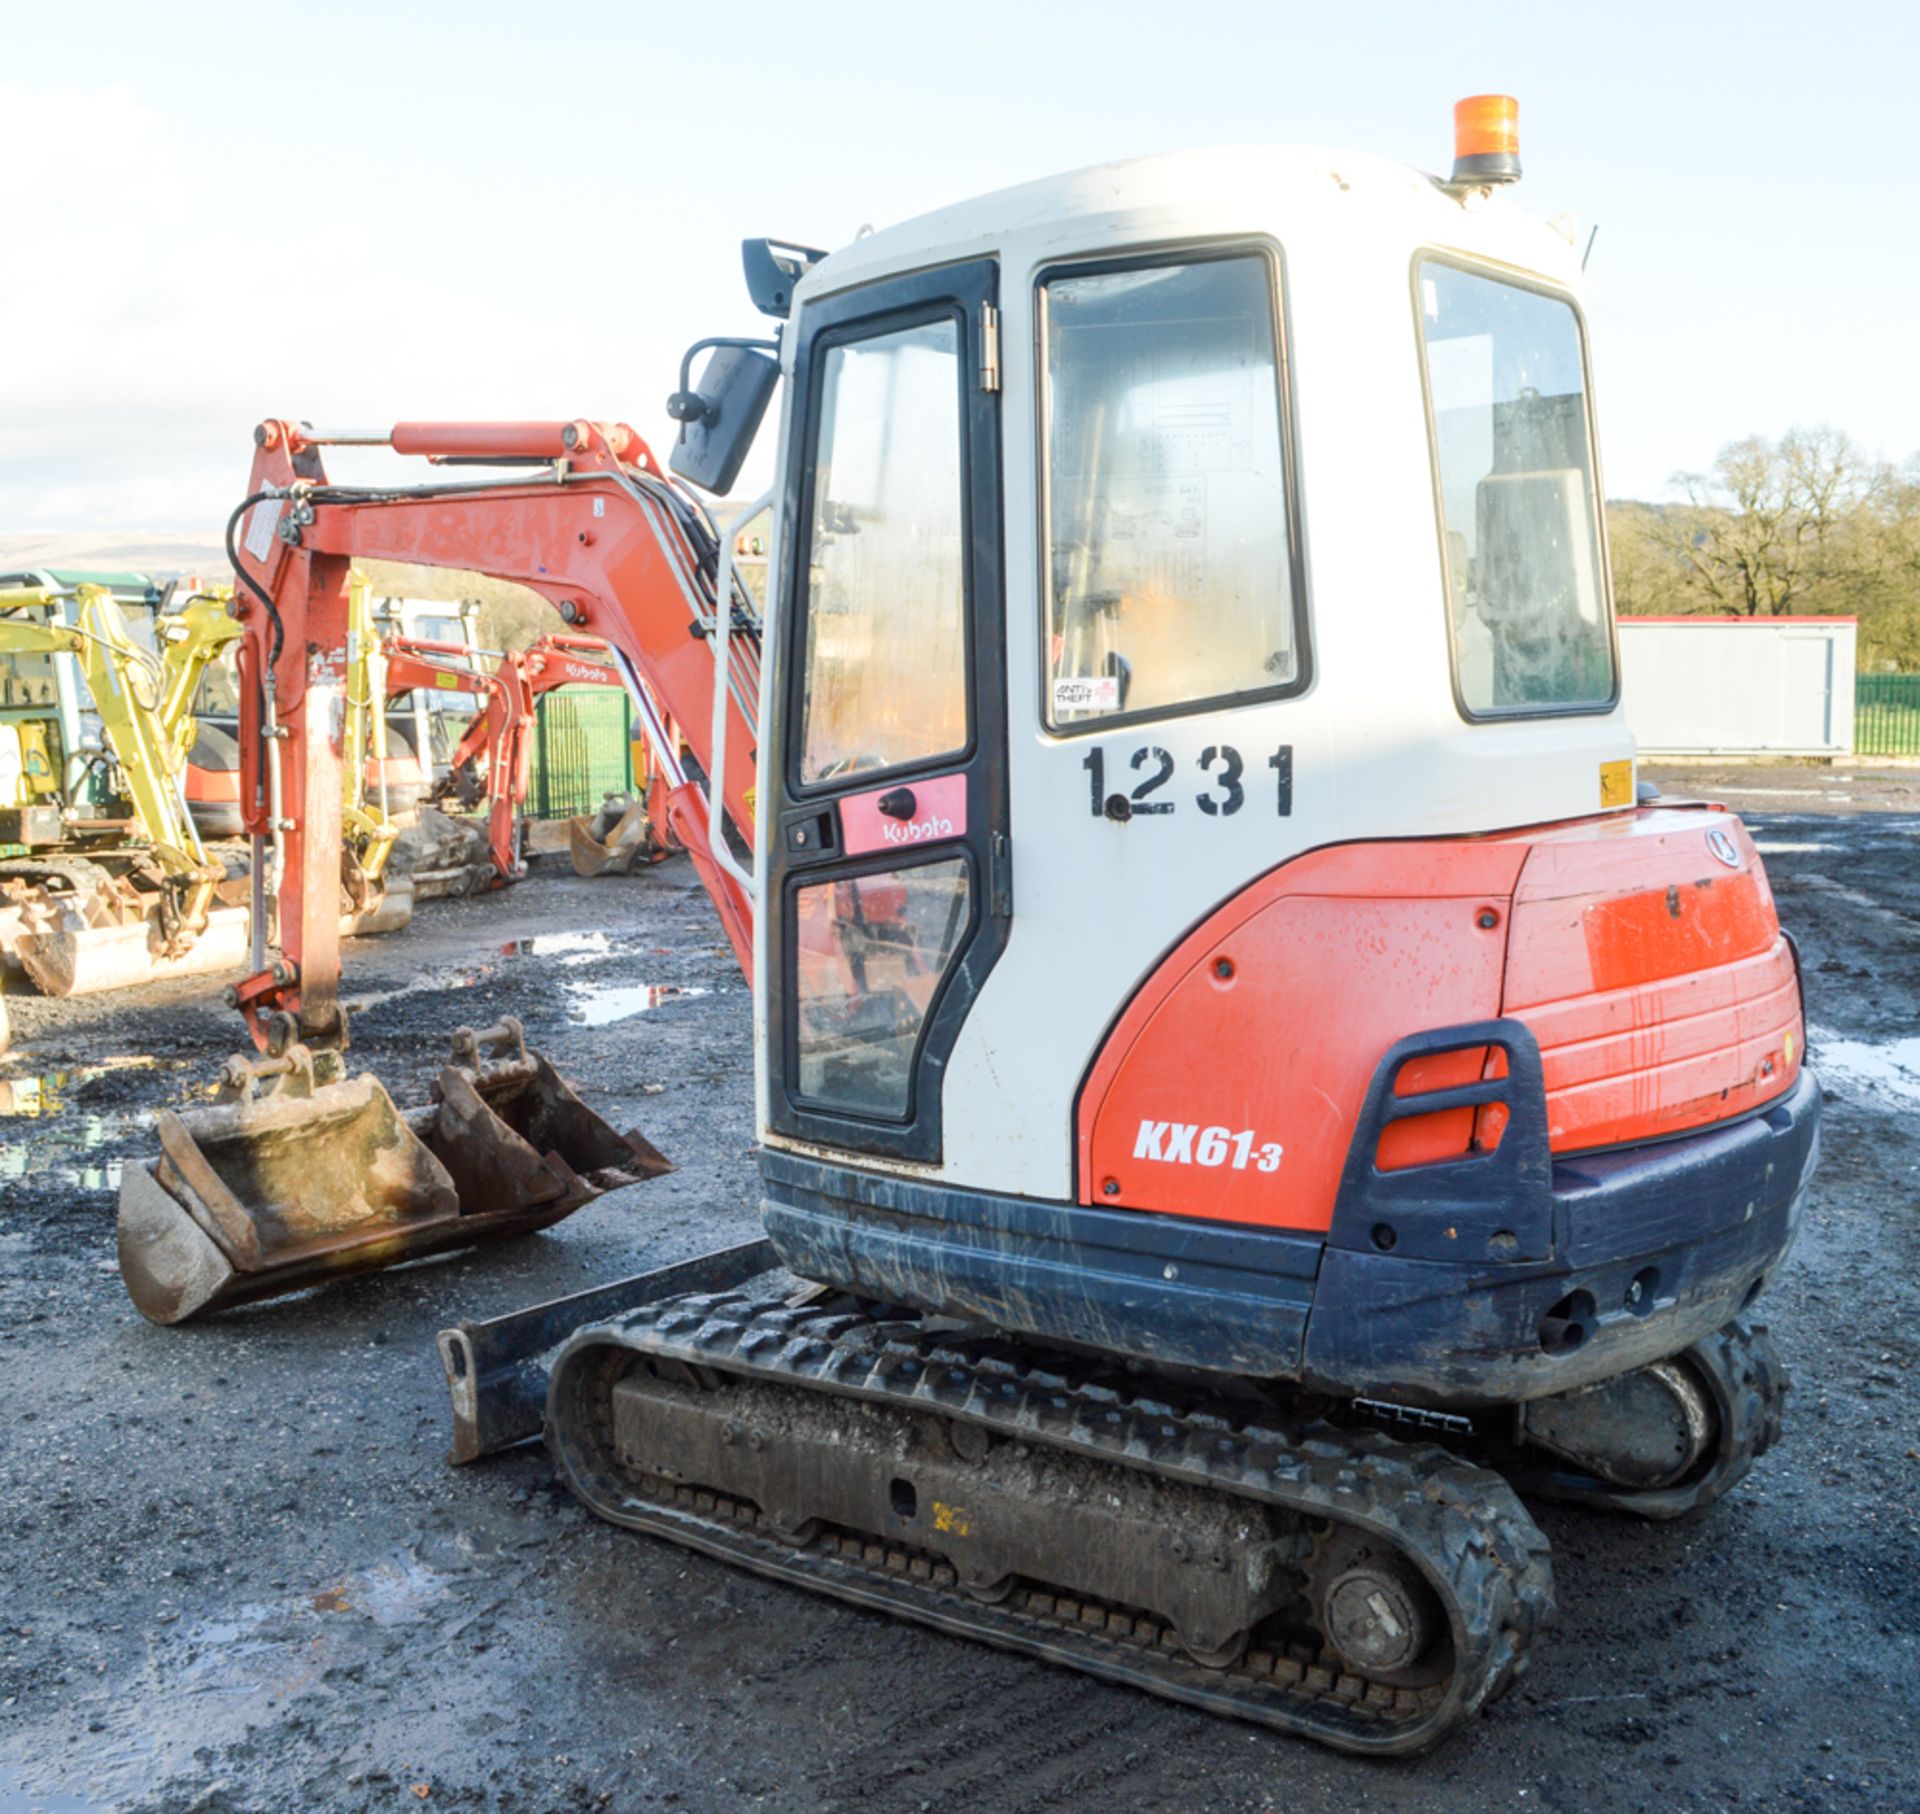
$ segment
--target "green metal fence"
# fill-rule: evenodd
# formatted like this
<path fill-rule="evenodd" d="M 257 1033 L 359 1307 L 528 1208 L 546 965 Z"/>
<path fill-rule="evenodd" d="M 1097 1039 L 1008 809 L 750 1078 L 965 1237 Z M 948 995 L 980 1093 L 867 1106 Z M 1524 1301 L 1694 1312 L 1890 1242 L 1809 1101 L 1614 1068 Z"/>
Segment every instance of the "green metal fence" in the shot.
<path fill-rule="evenodd" d="M 631 704 L 623 690 L 593 686 L 566 686 L 545 695 L 540 701 L 533 738 L 527 812 L 536 819 L 555 819 L 594 811 L 608 793 L 632 791 Z"/>
<path fill-rule="evenodd" d="M 1920 755 L 1920 673 L 1862 674 L 1856 678 L 1855 732 L 1854 747 L 1856 754 L 1879 756 Z"/>

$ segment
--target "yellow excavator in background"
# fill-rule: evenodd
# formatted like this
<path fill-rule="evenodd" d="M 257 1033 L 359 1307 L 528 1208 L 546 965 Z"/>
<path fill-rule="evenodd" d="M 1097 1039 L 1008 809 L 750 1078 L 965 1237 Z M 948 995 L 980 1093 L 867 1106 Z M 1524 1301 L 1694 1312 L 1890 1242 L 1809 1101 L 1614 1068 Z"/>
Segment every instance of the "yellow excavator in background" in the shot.
<path fill-rule="evenodd" d="M 184 769 L 193 749 L 198 723 L 196 710 L 208 672 L 240 641 L 244 633 L 231 611 L 232 584 L 206 585 L 196 579 L 177 584 L 162 598 L 155 625 L 164 680 L 158 711 L 176 773 Z"/>
<path fill-rule="evenodd" d="M 68 996 L 144 981 L 237 967 L 247 954 L 247 913 L 224 869 L 208 858 L 187 808 L 163 707 L 169 691 L 166 663 L 135 640 L 120 604 L 105 586 L 82 583 L 69 595 L 38 587 L 0 590 L 0 654 L 71 654 L 77 659 L 101 722 L 104 749 L 71 752 L 53 790 L 19 763 L 28 782 L 6 828 L 17 853 L 0 861 L 0 961 L 20 969 L 45 995 Z M 102 815 L 81 811 L 71 773 L 77 761 L 86 769 L 109 764 L 112 794 L 126 810 Z M 52 608 L 70 596 L 75 607 L 73 622 L 60 621 Z"/>
<path fill-rule="evenodd" d="M 349 582 L 348 658 L 345 691 L 344 748 L 362 755 L 343 764 L 342 857 L 343 914 L 352 914 L 355 923 L 342 929 L 361 934 L 398 930 L 412 918 L 413 877 L 389 872 L 389 862 L 400 828 L 387 796 L 388 757 L 387 648 L 375 620 L 373 592 L 367 581 L 356 571 Z"/>
<path fill-rule="evenodd" d="M 389 875 L 388 864 L 400 827 L 386 796 L 388 750 L 384 645 L 375 620 L 371 587 L 356 572 L 351 581 L 352 615 L 348 646 L 346 703 L 343 719 L 343 776 L 342 933 L 356 937 L 395 931 L 409 922 L 412 909 L 411 878 Z M 159 714 L 175 771 L 181 775 L 190 812 L 218 794 L 238 788 L 237 769 L 206 769 L 195 763 L 207 681 L 244 635 L 231 610 L 232 584 L 205 586 L 196 581 L 178 587 L 162 603 L 156 626 L 166 680 Z"/>
<path fill-rule="evenodd" d="M 0 588 L 0 658 L 73 655 L 101 723 L 104 747 L 61 754 L 39 721 L 0 722 L 0 967 L 22 975 L 44 994 L 64 996 L 240 967 L 250 952 L 247 882 L 208 855 L 190 811 L 188 773 L 199 727 L 195 709 L 207 676 L 243 635 L 230 610 L 232 587 L 193 580 L 170 587 L 152 621 L 157 653 L 140 642 L 121 602 L 105 585 Z M 399 929 L 412 916 L 411 878 L 387 873 L 399 825 L 368 773 L 384 775 L 386 759 L 385 661 L 369 589 L 356 578 L 344 746 L 371 759 L 346 763 L 343 800 L 342 931 L 359 936 Z M 7 684 L 54 686 L 23 668 Z M 5 1009 L 0 1006 L 0 1052 L 7 1048 Z"/>

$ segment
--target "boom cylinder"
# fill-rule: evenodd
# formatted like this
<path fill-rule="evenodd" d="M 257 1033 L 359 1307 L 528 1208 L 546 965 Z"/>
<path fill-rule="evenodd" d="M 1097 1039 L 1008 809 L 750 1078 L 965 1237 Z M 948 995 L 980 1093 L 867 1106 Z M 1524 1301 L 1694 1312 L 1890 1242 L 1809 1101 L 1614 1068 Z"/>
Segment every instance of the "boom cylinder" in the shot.
<path fill-rule="evenodd" d="M 545 461 L 565 457 L 571 450 L 566 436 L 575 425 L 569 422 L 472 422 L 468 423 L 412 422 L 395 424 L 389 442 L 397 453 L 426 457 L 443 456 L 473 458 L 524 456 Z"/>

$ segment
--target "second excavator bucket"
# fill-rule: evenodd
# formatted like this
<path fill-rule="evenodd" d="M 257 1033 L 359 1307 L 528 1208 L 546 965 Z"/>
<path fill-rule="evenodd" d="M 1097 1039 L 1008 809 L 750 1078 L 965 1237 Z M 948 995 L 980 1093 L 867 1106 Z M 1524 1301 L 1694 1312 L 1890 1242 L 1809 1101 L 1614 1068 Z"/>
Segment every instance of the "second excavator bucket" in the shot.
<path fill-rule="evenodd" d="M 0 964 L 17 969 L 43 994 L 61 999 L 162 980 L 240 970 L 249 954 L 249 922 L 243 882 L 230 881 L 217 887 L 203 926 L 193 930 L 167 927 L 161 894 L 84 858 L 58 856 L 17 860 L 0 867 Z"/>
<path fill-rule="evenodd" d="M 487 1198 L 495 1208 L 531 1208 L 546 1202 L 562 1214 L 609 1189 L 651 1178 L 673 1169 L 666 1157 L 636 1133 L 620 1134 L 584 1103 L 544 1057 L 527 1049 L 521 1024 L 510 1017 L 480 1034 L 464 1028 L 454 1036 L 453 1058 L 434 1085 L 436 1109 L 422 1133 L 453 1177 L 464 1204 Z"/>
<path fill-rule="evenodd" d="M 338 1057 L 294 1046 L 278 1059 L 230 1061 L 217 1103 L 203 1109 L 157 1115 L 161 1157 L 124 1173 L 119 1208 L 119 1265 L 133 1303 L 148 1320 L 162 1324 L 550 1225 L 608 1189 L 672 1169 L 639 1135 L 620 1135 L 584 1104 L 509 1021 L 480 1035 L 462 1031 L 429 1106 L 403 1115 L 376 1078 L 343 1076 Z"/>
<path fill-rule="evenodd" d="M 642 862 L 653 860 L 650 821 L 645 803 L 619 795 L 609 796 L 595 813 L 573 817 L 568 822 L 569 853 L 576 874 L 589 879 L 605 875 L 626 875 Z"/>

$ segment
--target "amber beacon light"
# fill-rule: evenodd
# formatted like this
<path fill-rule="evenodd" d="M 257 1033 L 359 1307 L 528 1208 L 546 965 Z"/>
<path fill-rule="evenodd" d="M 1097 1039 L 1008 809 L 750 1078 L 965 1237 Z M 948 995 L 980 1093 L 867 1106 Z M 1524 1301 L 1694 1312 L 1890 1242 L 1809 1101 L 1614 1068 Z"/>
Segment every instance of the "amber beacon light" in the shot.
<path fill-rule="evenodd" d="M 1454 109 L 1455 153 L 1451 182 L 1457 185 L 1490 185 L 1518 181 L 1520 174 L 1517 98 L 1506 95 L 1489 94 L 1468 97 L 1457 102 Z"/>

